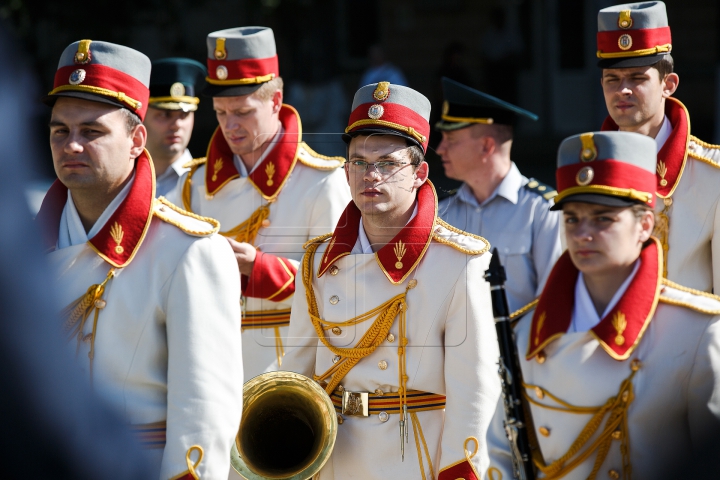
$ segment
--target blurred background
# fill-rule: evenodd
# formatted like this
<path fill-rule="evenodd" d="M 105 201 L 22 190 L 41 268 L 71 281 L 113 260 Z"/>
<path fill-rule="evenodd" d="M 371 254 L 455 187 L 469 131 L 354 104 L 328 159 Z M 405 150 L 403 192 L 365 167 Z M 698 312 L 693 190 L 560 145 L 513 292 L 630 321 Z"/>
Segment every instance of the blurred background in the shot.
<path fill-rule="evenodd" d="M 599 9 L 619 2 L 611 0 L 303 0 L 138 0 L 81 2 L 76 0 L 55 1 L 1 0 L 0 16 L 9 26 L 35 68 L 37 98 L 50 91 L 60 54 L 69 43 L 85 38 L 115 42 L 138 49 L 153 59 L 181 55 L 206 63 L 205 37 L 208 32 L 238 26 L 261 25 L 274 28 L 282 76 L 285 81 L 285 101 L 300 110 L 305 141 L 322 154 L 345 155 L 339 135 L 346 125 L 352 96 L 361 83 L 377 74 L 403 82 L 426 95 L 433 102 L 432 124 L 437 120 L 442 102 L 439 78 L 445 75 L 537 113 L 541 120 L 518 125 L 512 156 L 524 174 L 554 185 L 555 152 L 560 140 L 570 134 L 597 129 L 606 115 L 595 57 L 596 14 Z M 716 0 L 666 0 L 673 37 L 673 56 L 681 81 L 676 95 L 690 110 L 693 134 L 708 142 L 720 143 L 720 4 Z M 40 184 L 54 177 L 47 139 L 48 109 L 38 101 L 32 105 L 40 150 L 46 154 L 42 159 L 27 159 Z M 207 143 L 216 125 L 211 100 L 202 99 L 190 148 L 195 157 L 204 156 Z M 453 188 L 453 183 L 444 178 L 438 158 L 430 151 L 431 178 L 443 189 Z M 440 136 L 434 131 L 430 147 L 437 145 Z"/>

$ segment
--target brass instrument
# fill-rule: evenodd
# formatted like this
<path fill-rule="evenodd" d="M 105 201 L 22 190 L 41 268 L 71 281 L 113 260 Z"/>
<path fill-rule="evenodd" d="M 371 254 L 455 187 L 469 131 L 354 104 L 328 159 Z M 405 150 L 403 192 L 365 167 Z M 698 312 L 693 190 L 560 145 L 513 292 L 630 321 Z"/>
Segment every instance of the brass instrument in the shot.
<path fill-rule="evenodd" d="M 280 371 L 262 374 L 246 382 L 243 391 L 243 411 L 239 430 L 231 454 L 231 466 L 242 476 L 248 480 L 274 479 L 283 480 L 307 480 L 317 473 L 327 461 L 333 449 L 338 427 L 336 413 L 332 402 L 326 392 L 312 379 L 296 373 Z"/>

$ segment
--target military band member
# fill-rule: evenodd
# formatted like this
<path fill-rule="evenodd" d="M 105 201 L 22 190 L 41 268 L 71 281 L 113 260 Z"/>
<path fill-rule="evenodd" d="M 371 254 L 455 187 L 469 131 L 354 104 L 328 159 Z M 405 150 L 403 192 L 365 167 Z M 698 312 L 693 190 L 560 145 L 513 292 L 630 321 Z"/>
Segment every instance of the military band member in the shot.
<path fill-rule="evenodd" d="M 704 291 L 720 293 L 720 233 L 720 199 L 720 147 L 703 142 L 691 134 L 690 118 L 686 107 L 672 96 L 678 87 L 679 77 L 673 70 L 671 35 L 664 2 L 644 2 L 610 7 L 600 10 L 598 17 L 598 65 L 602 70 L 602 87 L 609 115 L 601 129 L 628 131 L 644 134 L 655 139 L 658 152 L 656 189 L 659 199 L 655 208 L 657 219 L 654 235 L 660 240 L 664 250 L 664 276 L 681 284 Z"/>
<path fill-rule="evenodd" d="M 720 364 L 720 297 L 675 284 L 662 276 L 663 260 L 661 243 L 651 235 L 654 226 L 656 145 L 648 136 L 626 132 L 595 132 L 568 137 L 559 147 L 557 177 L 558 193 L 555 206 L 563 211 L 567 249 L 553 268 L 539 300 L 529 305 L 515 329 L 526 401 L 532 418 L 531 430 L 539 446 L 532 457 L 540 478 L 567 479 L 606 478 L 662 479 L 665 462 L 686 460 L 709 432 L 718 432 L 720 411 L 715 382 Z M 512 479 L 510 451 L 503 426 L 503 409 L 501 401 L 488 435 L 491 461 L 487 479 Z"/>
<path fill-rule="evenodd" d="M 309 241 L 297 281 L 288 340 L 290 346 L 284 368 L 313 377 L 330 393 L 338 413 L 339 427 L 335 447 L 319 478 L 390 478 L 437 479 L 478 478 L 487 465 L 487 450 L 483 439 L 499 393 L 495 362 L 498 354 L 488 287 L 482 276 L 489 263 L 488 244 L 484 238 L 460 231 L 438 218 L 435 189 L 429 181 L 424 155 L 428 143 L 430 102 L 418 92 L 402 86 L 382 82 L 365 86 L 356 92 L 346 133 L 349 157 L 344 171 L 353 196 L 333 232 Z"/>
<path fill-rule="evenodd" d="M 177 185 L 179 177 L 188 170 L 183 166 L 194 159 L 187 148 L 191 138 L 194 124 L 194 112 L 198 109 L 199 99 L 196 94 L 206 75 L 206 68 L 197 61 L 185 58 L 166 58 L 152 62 L 149 105 L 144 124 L 147 130 L 147 148 L 152 158 L 156 175 L 156 196 L 165 196 Z"/>
<path fill-rule="evenodd" d="M 206 158 L 190 163 L 191 169 L 180 181 L 178 193 L 182 194 L 182 204 L 190 211 L 219 220 L 224 234 L 233 247 L 242 278 L 244 300 L 242 329 L 246 379 L 281 366 L 284 349 L 282 339 L 287 333 L 296 271 L 303 253 L 302 246 L 306 241 L 331 229 L 350 197 L 341 167 L 342 157 L 326 157 L 315 152 L 302 141 L 302 130 L 299 115 L 293 107 L 283 104 L 283 84 L 279 72 L 273 31 L 264 27 L 240 27 L 208 34 L 208 86 L 203 93 L 211 96 L 219 125 L 210 141 Z"/>
<path fill-rule="evenodd" d="M 150 61 L 144 54 L 123 46 L 100 41 L 82 40 L 67 47 L 61 57 L 52 90 L 44 101 L 53 108 L 50 123 L 50 142 L 57 179 L 48 192 L 36 219 L 43 230 L 60 297 L 67 304 L 62 325 L 82 366 L 96 389 L 123 413 L 149 451 L 161 479 L 224 478 L 229 468 L 229 453 L 240 420 L 242 401 L 242 357 L 239 333 L 239 279 L 230 247 L 217 232 L 218 222 L 187 213 L 169 202 L 155 199 L 155 178 L 152 161 L 144 147 L 147 133 L 141 122 L 148 108 Z"/>
<path fill-rule="evenodd" d="M 559 213 L 549 210 L 556 192 L 553 188 L 522 175 L 511 158 L 514 126 L 520 118 L 537 120 L 537 115 L 447 78 L 442 78 L 444 100 L 442 116 L 436 127 L 443 135 L 436 152 L 441 156 L 446 176 L 464 182 L 456 193 L 440 202 L 439 215 L 447 222 L 465 231 L 485 237 L 497 248 L 508 277 L 505 287 L 511 311 L 521 308 L 539 295 L 553 265 L 561 253 Z"/>

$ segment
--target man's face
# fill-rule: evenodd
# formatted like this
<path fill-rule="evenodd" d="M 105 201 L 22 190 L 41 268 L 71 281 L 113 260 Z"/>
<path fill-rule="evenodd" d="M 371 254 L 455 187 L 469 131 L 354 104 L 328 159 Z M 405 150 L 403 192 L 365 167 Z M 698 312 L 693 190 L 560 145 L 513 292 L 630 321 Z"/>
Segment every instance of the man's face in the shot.
<path fill-rule="evenodd" d="M 652 212 L 647 212 L 643 220 L 638 220 L 630 207 L 615 207 L 577 202 L 568 202 L 562 205 L 567 246 L 573 264 L 585 275 L 597 275 L 610 274 L 632 264 L 639 256 L 643 243 L 649 238 L 653 225 Z"/>
<path fill-rule="evenodd" d="M 672 73 L 664 79 L 660 79 L 658 70 L 650 66 L 612 69 L 604 69 L 601 80 L 606 106 L 610 116 L 621 129 L 634 130 L 645 125 L 649 120 L 661 118 L 664 114 L 664 100 L 675 92 L 677 75 Z"/>
<path fill-rule="evenodd" d="M 363 215 L 403 214 L 414 203 L 416 195 L 415 190 L 423 184 L 427 177 L 427 164 L 423 162 L 416 170 L 410 163 L 407 144 L 403 138 L 395 135 L 371 135 L 352 138 L 348 148 L 348 162 L 344 167 L 354 202 Z M 380 162 L 395 162 L 397 165 L 387 165 L 381 168 L 385 173 L 379 172 L 371 164 L 364 170 L 349 163 L 353 161 L 361 161 L 373 164 Z"/>
<path fill-rule="evenodd" d="M 266 142 L 270 140 L 277 131 L 277 114 L 282 102 L 282 92 L 276 92 L 276 96 L 268 100 L 262 100 L 252 94 L 242 96 L 226 97 L 213 97 L 213 104 L 217 119 L 223 134 L 232 152 L 240 156 L 251 153 L 259 148 Z"/>
<path fill-rule="evenodd" d="M 147 112 L 144 124 L 148 131 L 147 148 L 152 156 L 162 156 L 168 158 L 175 158 L 182 154 L 186 149 L 191 137 L 194 124 L 194 112 L 185 112 L 181 110 L 167 110 L 150 107 Z"/>
<path fill-rule="evenodd" d="M 135 158 L 141 154 L 145 143 L 145 126 L 139 125 L 128 135 L 126 117 L 120 108 L 102 103 L 66 97 L 60 97 L 53 107 L 50 124 L 50 141 L 55 171 L 61 182 L 71 190 L 96 190 L 100 193 L 106 193 L 123 184 L 133 170 Z"/>
<path fill-rule="evenodd" d="M 441 156 L 442 163 L 446 177 L 461 181 L 465 181 L 469 173 L 477 169 L 482 168 L 484 164 L 483 160 L 488 156 L 484 154 L 484 137 L 481 130 L 483 125 L 474 125 L 469 127 L 450 131 L 442 131 L 442 139 L 436 150 L 437 154 Z"/>

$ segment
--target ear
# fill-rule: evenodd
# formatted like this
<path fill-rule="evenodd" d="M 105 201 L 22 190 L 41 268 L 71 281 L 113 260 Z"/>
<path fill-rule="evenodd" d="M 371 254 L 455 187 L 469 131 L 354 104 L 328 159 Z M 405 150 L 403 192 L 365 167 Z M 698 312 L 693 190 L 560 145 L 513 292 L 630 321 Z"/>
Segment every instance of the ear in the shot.
<path fill-rule="evenodd" d="M 673 95 L 677 89 L 679 85 L 679 78 L 678 74 L 673 72 L 673 73 L 668 74 L 662 82 L 663 84 L 663 97 L 665 98 L 669 97 Z"/>
<path fill-rule="evenodd" d="M 141 155 L 146 144 L 147 136 L 147 132 L 146 127 L 142 124 L 138 124 L 134 129 L 130 136 L 131 142 L 130 157 L 134 159 Z"/>
<path fill-rule="evenodd" d="M 273 95 L 272 99 L 273 107 L 273 113 L 279 113 L 283 103 L 283 91 L 281 90 L 276 90 Z"/>
<path fill-rule="evenodd" d="M 495 140 L 491 135 L 487 135 L 481 138 L 482 144 L 481 142 L 482 147 L 481 151 L 484 156 L 489 157 L 496 151 L 497 145 Z"/>
<path fill-rule="evenodd" d="M 413 187 L 414 189 L 418 189 L 421 186 L 427 181 L 429 173 L 429 168 L 427 162 L 423 161 L 414 172 Z"/>
<path fill-rule="evenodd" d="M 655 222 L 655 217 L 653 211 L 645 211 L 639 222 L 641 229 L 640 236 L 640 240 L 642 244 L 649 239 L 652 234 L 654 228 Z"/>

